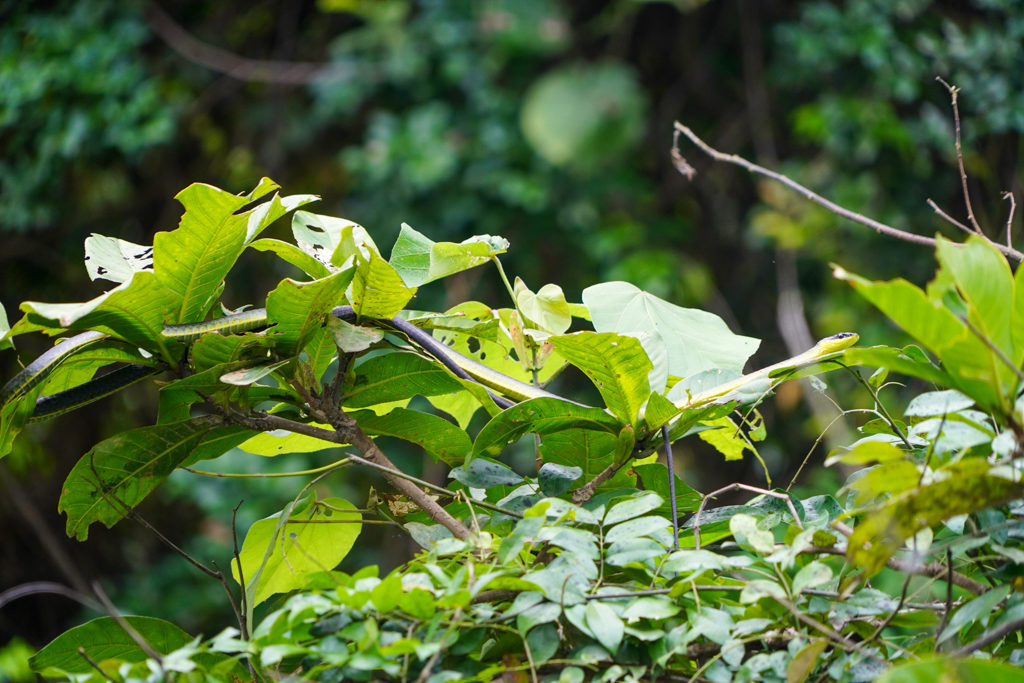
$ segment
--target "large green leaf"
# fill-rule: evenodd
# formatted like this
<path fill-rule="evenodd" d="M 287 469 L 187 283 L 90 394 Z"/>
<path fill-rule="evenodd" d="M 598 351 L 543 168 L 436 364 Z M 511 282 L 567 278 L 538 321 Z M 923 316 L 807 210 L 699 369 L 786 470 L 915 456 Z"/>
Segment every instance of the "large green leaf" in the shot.
<path fill-rule="evenodd" d="M 1024 484 L 988 474 L 989 464 L 983 460 L 972 459 L 959 462 L 949 468 L 945 479 L 910 490 L 895 496 L 879 509 L 872 512 L 856 526 L 848 544 L 848 556 L 851 562 L 863 568 L 869 575 L 877 573 L 906 540 L 922 529 L 930 528 L 942 521 L 961 514 L 968 514 L 1024 495 Z"/>
<path fill-rule="evenodd" d="M 940 359 L 951 380 L 950 388 L 956 388 L 974 399 L 981 406 L 991 409 L 1002 409 L 1007 392 L 998 387 L 1011 376 L 1011 370 L 1003 365 L 981 339 L 977 337 L 940 301 L 934 301 L 922 290 L 902 278 L 883 282 L 872 282 L 837 267 L 834 272 L 837 277 L 848 282 L 863 296 Z"/>
<path fill-rule="evenodd" d="M 652 361 L 662 356 L 667 359 L 667 366 L 656 367 L 652 380 L 652 389 L 661 392 L 669 375 L 685 378 L 705 370 L 718 369 L 741 372 L 746 362 L 759 345 L 759 340 L 734 334 L 718 316 L 702 310 L 682 308 L 645 292 L 627 282 L 608 282 L 589 287 L 583 291 L 583 300 L 591 314 L 596 331 L 622 334 L 648 334 L 641 339 Z"/>
<path fill-rule="evenodd" d="M 390 318 L 397 314 L 412 298 L 416 291 L 416 287 L 407 287 L 398 272 L 377 253 L 371 251 L 367 258 L 361 252 L 355 255 L 356 268 L 349 291 L 349 298 L 356 314 L 379 318 Z"/>
<path fill-rule="evenodd" d="M 937 256 L 942 267 L 949 272 L 968 309 L 968 318 L 977 329 L 1019 365 L 1024 349 L 1020 349 L 1015 353 L 1011 331 L 1011 315 L 1006 315 L 1014 307 L 1014 289 L 1013 276 L 1005 257 L 987 240 L 978 236 L 970 236 L 962 245 L 939 237 L 937 243 Z"/>
<path fill-rule="evenodd" d="M 461 330 L 452 327 L 445 327 L 435 332 L 435 337 L 454 350 L 483 364 L 500 373 L 526 383 L 533 383 L 533 373 L 525 368 L 522 362 L 513 355 L 513 343 L 504 333 L 500 333 L 498 342 L 492 336 L 495 331 L 500 332 L 500 327 L 490 327 L 491 323 L 499 324 L 501 313 L 513 313 L 507 309 L 495 311 L 480 302 L 466 302 L 450 309 L 446 314 L 453 316 L 463 316 L 469 329 Z M 537 378 L 542 385 L 548 382 L 565 366 L 566 360 L 558 353 L 551 353 L 545 360 L 543 367 L 539 369 Z M 478 321 L 476 325 L 468 321 Z"/>
<path fill-rule="evenodd" d="M 313 332 L 324 324 L 325 318 L 333 308 L 343 301 L 345 291 L 353 277 L 353 269 L 346 269 L 317 280 L 303 283 L 290 279 L 283 280 L 267 297 L 267 310 L 268 322 L 274 324 L 269 336 L 274 340 L 280 353 L 287 356 L 302 348 Z"/>
<path fill-rule="evenodd" d="M 367 410 L 350 413 L 351 417 L 356 420 L 363 431 L 372 436 L 390 436 L 414 443 L 424 449 L 434 457 L 450 465 L 460 465 L 473 447 L 466 432 L 442 417 L 418 411 L 398 407 L 383 415 Z"/>
<path fill-rule="evenodd" d="M 311 501 L 297 510 L 287 505 L 285 512 L 291 512 L 285 522 L 279 513 L 255 522 L 248 531 L 238 558 L 232 562 L 232 576 L 240 583 L 239 560 L 251 608 L 275 594 L 302 588 L 312 575 L 331 570 L 349 553 L 361 530 L 361 518 L 354 505 L 342 498 L 328 498 L 321 501 Z"/>
<path fill-rule="evenodd" d="M 248 198 L 232 194 L 206 184 L 194 183 L 175 196 L 185 209 L 178 228 L 171 232 L 158 232 L 154 238 L 154 270 L 159 281 L 178 297 L 179 303 L 167 322 L 175 323 L 202 321 L 222 290 L 224 278 L 242 252 L 246 240 L 247 216 L 236 212 L 249 202 Z"/>
<path fill-rule="evenodd" d="M 138 271 L 128 281 L 87 302 L 72 304 L 50 304 L 35 302 L 22 302 L 21 307 L 31 321 L 55 321 L 62 327 L 74 330 L 94 329 L 122 339 L 152 352 L 160 352 L 168 346 L 161 334 L 167 312 L 177 307 L 179 299 L 163 285 L 152 271 Z"/>
<path fill-rule="evenodd" d="M 474 236 L 458 244 L 449 242 L 434 242 L 403 222 L 400 233 L 392 250 L 390 262 L 407 286 L 418 287 L 427 283 L 489 262 L 492 256 L 503 253 L 508 250 L 508 241 L 503 238 L 487 235 Z"/>
<path fill-rule="evenodd" d="M 436 362 L 412 353 L 388 353 L 368 358 L 357 365 L 353 382 L 346 390 L 342 398 L 343 405 L 349 408 L 358 408 L 410 398 L 415 395 L 430 396 L 452 393 L 460 390 L 463 386 L 442 366 Z"/>
<path fill-rule="evenodd" d="M 223 335 L 216 333 L 209 333 L 202 336 L 192 344 L 189 350 L 190 363 L 194 372 L 202 372 L 209 368 L 226 364 L 239 364 L 224 371 L 227 372 L 238 369 L 242 365 L 253 365 L 267 360 L 272 342 L 265 334 L 250 333 Z"/>
<path fill-rule="evenodd" d="M 95 662 L 106 670 L 116 671 L 118 663 L 125 662 L 133 663 L 144 661 L 149 657 L 130 634 L 112 617 L 104 616 L 71 628 L 46 645 L 30 658 L 29 663 L 34 671 L 48 677 L 62 677 L 68 674 L 83 674 L 94 673 L 91 662 Z M 194 638 L 172 623 L 156 618 L 140 616 L 126 616 L 125 621 L 159 654 L 167 654 L 189 643 Z M 82 656 L 82 652 L 88 656 L 88 660 Z"/>
<path fill-rule="evenodd" d="M 651 393 L 648 378 L 652 365 L 639 340 L 633 337 L 587 331 L 551 337 L 550 341 L 561 355 L 587 375 L 599 390 L 609 409 L 622 422 L 637 427 L 640 422 L 640 409 L 647 401 Z"/>
<path fill-rule="evenodd" d="M 188 458 L 203 439 L 220 422 L 216 417 L 201 417 L 175 423 L 145 427 L 123 432 L 96 444 L 74 467 L 63 485 L 58 510 L 67 514 L 67 534 L 84 541 L 88 536 L 88 527 L 95 522 L 101 522 L 109 528 L 122 518 L 151 492 L 180 464 Z"/>
<path fill-rule="evenodd" d="M 484 426 L 479 433 L 473 446 L 473 455 L 496 455 L 509 444 L 517 440 L 525 433 L 532 432 L 542 435 L 568 430 L 595 430 L 617 435 L 621 426 L 618 420 L 602 410 L 552 398 L 541 397 L 522 402 L 503 411 Z M 569 463 L 576 466 L 580 463 Z"/>

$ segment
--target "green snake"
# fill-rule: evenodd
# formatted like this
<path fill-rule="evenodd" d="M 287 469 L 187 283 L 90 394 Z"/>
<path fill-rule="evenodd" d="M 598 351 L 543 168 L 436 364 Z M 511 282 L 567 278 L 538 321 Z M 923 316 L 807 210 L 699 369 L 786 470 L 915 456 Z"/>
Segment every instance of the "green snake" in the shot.
<path fill-rule="evenodd" d="M 422 350 L 440 362 L 455 376 L 484 385 L 499 408 L 507 408 L 518 402 L 541 397 L 568 400 L 541 388 L 509 377 L 450 348 L 422 329 L 401 318 L 376 319 L 363 317 L 362 321 L 401 333 Z M 129 364 L 73 388 L 38 399 L 30 420 L 41 420 L 68 412 L 162 371 L 159 367 Z M 107 338 L 105 334 L 95 331 L 88 331 L 66 339 L 38 357 L 0 389 L 0 412 L 13 401 L 28 393 L 42 382 L 66 359 L 85 346 Z M 696 394 L 676 404 L 677 408 L 684 409 L 708 403 L 752 382 L 767 377 L 774 371 L 816 362 L 825 356 L 853 345 L 859 338 L 855 333 L 841 333 L 822 339 L 809 350 L 716 387 Z M 207 333 L 229 334 L 263 327 L 268 324 L 266 310 L 259 308 L 203 322 L 164 326 L 162 333 L 165 338 L 188 343 Z M 351 306 L 338 306 L 330 312 L 342 320 L 356 320 L 358 316 Z"/>

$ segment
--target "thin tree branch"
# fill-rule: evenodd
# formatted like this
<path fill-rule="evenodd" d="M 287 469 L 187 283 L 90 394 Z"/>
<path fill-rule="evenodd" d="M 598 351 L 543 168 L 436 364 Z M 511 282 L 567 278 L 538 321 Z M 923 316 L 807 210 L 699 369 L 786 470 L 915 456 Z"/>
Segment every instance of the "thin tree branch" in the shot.
<path fill-rule="evenodd" d="M 1006 246 L 1012 248 L 1012 223 L 1015 211 L 1015 197 L 1011 191 L 1007 191 L 1003 193 L 1002 198 L 1006 199 L 1010 202 L 1010 206 L 1006 223 Z"/>
<path fill-rule="evenodd" d="M 925 201 L 933 210 L 938 215 L 952 225 L 957 228 L 968 234 L 973 234 L 973 230 L 969 227 L 951 216 L 943 210 L 930 198 Z"/>
<path fill-rule="evenodd" d="M 331 81 L 347 79 L 353 76 L 352 69 L 327 62 L 308 62 L 250 59 L 200 41 L 181 26 L 155 2 L 148 2 L 144 14 L 153 32 L 184 59 L 235 79 L 250 82 L 262 82 L 293 85 L 301 85 L 316 81 Z"/>
<path fill-rule="evenodd" d="M 751 173 L 769 178 L 784 185 L 809 200 L 846 219 L 873 229 L 879 233 L 908 242 L 934 247 L 937 243 L 935 239 L 895 228 L 840 206 L 816 193 L 786 176 L 753 163 L 738 155 L 722 153 L 709 145 L 696 135 L 691 129 L 677 121 L 674 125 L 676 131 L 681 133 L 706 154 L 715 160 L 739 166 Z M 993 243 L 996 248 L 1008 257 L 1018 262 L 1024 260 L 1024 253 L 1010 247 Z"/>
<path fill-rule="evenodd" d="M 950 94 L 955 126 L 955 148 L 965 204 L 969 222 L 976 234 L 984 235 L 974 215 L 969 193 L 967 176 L 963 159 L 961 140 L 961 128 L 958 105 L 958 96 L 959 88 L 951 85 L 937 75 L 936 80 L 942 84 Z"/>

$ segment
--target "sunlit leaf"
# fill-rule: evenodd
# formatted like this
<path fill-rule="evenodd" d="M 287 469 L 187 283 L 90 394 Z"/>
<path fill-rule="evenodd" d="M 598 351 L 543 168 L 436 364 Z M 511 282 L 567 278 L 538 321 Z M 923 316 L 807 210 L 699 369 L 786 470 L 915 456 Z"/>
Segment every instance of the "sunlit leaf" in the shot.
<path fill-rule="evenodd" d="M 508 241 L 500 237 L 485 235 L 474 236 L 458 244 L 449 242 L 434 242 L 403 222 L 399 236 L 392 250 L 390 262 L 408 287 L 416 287 L 489 262 L 492 256 L 503 253 L 508 250 Z"/>
<path fill-rule="evenodd" d="M 279 513 L 255 522 L 247 532 L 238 559 L 232 561 L 232 575 L 240 584 L 239 567 L 240 562 L 247 593 L 253 605 L 259 604 L 274 594 L 302 588 L 311 575 L 334 568 L 350 551 L 361 530 L 361 518 L 354 505 L 342 498 L 329 498 L 319 501 L 310 500 L 306 505 L 284 508 L 291 513 L 285 522 Z"/>
<path fill-rule="evenodd" d="M 71 628 L 46 645 L 30 658 L 30 665 L 35 672 L 49 676 L 60 674 L 86 674 L 95 672 L 90 661 L 100 665 L 113 668 L 119 662 L 144 662 L 149 656 L 136 640 L 113 617 L 103 616 Z M 167 654 L 191 641 L 193 637 L 174 624 L 160 619 L 142 616 L 123 617 L 131 628 L 157 653 Z M 88 661 L 80 652 L 88 656 Z"/>
<path fill-rule="evenodd" d="M 573 334 L 551 337 L 550 341 L 559 353 L 588 376 L 601 394 L 611 412 L 624 423 L 637 427 L 640 419 L 640 410 L 651 394 L 647 378 L 652 366 L 638 339 L 611 333 L 578 332 Z"/>
<path fill-rule="evenodd" d="M 153 247 L 137 244 L 128 241 L 96 234 L 91 234 L 85 241 L 85 258 L 87 271 L 92 280 L 103 279 L 118 283 L 129 281 L 135 272 L 153 268 Z"/>
<path fill-rule="evenodd" d="M 543 436 L 555 432 L 573 429 L 587 429 L 615 433 L 619 432 L 619 423 L 604 411 L 596 408 L 582 406 L 557 399 L 541 397 L 522 402 L 500 413 L 484 426 L 479 433 L 473 446 L 474 457 L 484 454 L 495 455 L 529 431 Z"/>

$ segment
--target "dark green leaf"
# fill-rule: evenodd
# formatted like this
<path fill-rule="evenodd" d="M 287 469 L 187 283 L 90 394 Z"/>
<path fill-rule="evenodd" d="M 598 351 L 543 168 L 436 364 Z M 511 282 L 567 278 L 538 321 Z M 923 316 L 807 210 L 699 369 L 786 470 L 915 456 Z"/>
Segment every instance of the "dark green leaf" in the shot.
<path fill-rule="evenodd" d="M 68 476 L 62 489 L 58 510 L 67 513 L 67 534 L 84 541 L 88 536 L 88 527 L 95 522 L 101 522 L 109 528 L 121 519 L 154 489 L 180 464 L 185 461 L 204 438 L 220 421 L 215 417 L 202 417 L 175 423 L 140 428 L 123 432 L 99 443 L 80 459 Z"/>
<path fill-rule="evenodd" d="M 583 406 L 552 398 L 541 397 L 520 403 L 502 412 L 485 425 L 478 435 L 473 447 L 474 457 L 484 454 L 495 455 L 527 432 L 534 432 L 542 436 L 569 429 L 583 429 L 618 433 L 620 425 L 616 420 L 601 409 Z"/>
<path fill-rule="evenodd" d="M 95 673 L 93 667 L 79 652 L 80 647 L 91 661 L 115 671 L 119 662 L 144 662 L 149 656 L 113 617 L 103 616 L 67 630 L 32 656 L 30 662 L 32 669 L 41 674 L 49 670 L 47 675 Z M 166 654 L 189 643 L 193 638 L 174 624 L 160 619 L 141 616 L 129 616 L 123 618 L 157 653 Z"/>
<path fill-rule="evenodd" d="M 350 413 L 364 431 L 371 436 L 391 436 L 417 444 L 437 459 L 451 465 L 457 465 L 463 462 L 472 447 L 469 437 L 465 432 L 447 420 L 432 414 L 400 408 L 395 408 L 385 415 L 378 415 L 372 411 L 367 410 Z"/>

